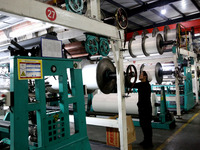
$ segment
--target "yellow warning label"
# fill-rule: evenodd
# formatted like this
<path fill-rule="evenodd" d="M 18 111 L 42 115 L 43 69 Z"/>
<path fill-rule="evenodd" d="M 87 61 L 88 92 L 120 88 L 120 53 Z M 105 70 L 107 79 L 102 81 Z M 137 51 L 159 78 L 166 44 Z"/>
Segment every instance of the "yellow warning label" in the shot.
<path fill-rule="evenodd" d="M 58 121 L 59 118 L 59 114 L 55 114 L 53 117 L 55 121 Z"/>
<path fill-rule="evenodd" d="M 25 75 L 24 70 L 21 75 L 22 76 L 26 76 L 26 73 Z"/>
<path fill-rule="evenodd" d="M 38 59 L 18 59 L 18 79 L 21 80 L 36 79 L 43 79 L 42 63 L 42 60 Z"/>

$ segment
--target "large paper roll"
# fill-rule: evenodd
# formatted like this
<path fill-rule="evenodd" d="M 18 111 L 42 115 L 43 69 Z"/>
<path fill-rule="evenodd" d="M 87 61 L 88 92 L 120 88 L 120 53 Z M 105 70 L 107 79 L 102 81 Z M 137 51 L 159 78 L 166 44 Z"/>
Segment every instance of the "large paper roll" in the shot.
<path fill-rule="evenodd" d="M 96 76 L 97 72 L 96 74 L 97 69 L 96 71 L 97 67 L 97 64 L 90 64 L 92 65 L 87 65 L 83 67 L 82 71 L 83 85 L 85 85 L 88 87 L 86 88 L 90 90 L 94 90 L 98 89 L 97 81 Z"/>
<path fill-rule="evenodd" d="M 113 94 L 107 94 L 109 95 L 103 94 L 98 94 L 94 95 L 92 103 L 93 109 L 93 110 L 97 112 L 118 113 L 118 101 L 117 94 L 115 93 Z M 137 105 L 138 99 L 138 93 L 131 93 L 129 97 L 125 99 L 126 105 L 126 110 L 127 114 L 138 114 L 138 109 Z M 152 93 L 151 95 L 152 109 L 152 115 L 155 116 L 157 115 L 157 108 L 155 106 L 156 101 L 157 103 L 157 98 L 155 94 L 156 93 Z"/>

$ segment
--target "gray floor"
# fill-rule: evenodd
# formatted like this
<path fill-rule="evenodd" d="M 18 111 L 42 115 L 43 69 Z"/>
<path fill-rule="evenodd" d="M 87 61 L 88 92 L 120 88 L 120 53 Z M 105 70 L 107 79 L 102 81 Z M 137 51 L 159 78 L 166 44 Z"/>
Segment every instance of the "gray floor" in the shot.
<path fill-rule="evenodd" d="M 188 112 L 182 115 L 182 119 L 176 119 L 176 125 L 175 129 L 170 130 L 158 129 L 153 129 L 153 141 L 154 147 L 150 149 L 152 150 L 157 150 L 161 149 L 168 150 L 193 150 L 200 149 L 200 115 L 198 114 L 189 124 L 187 123 L 200 109 L 200 105 L 199 105 L 192 109 Z M 92 150 L 115 150 L 119 148 L 117 148 L 109 146 L 106 146 L 106 128 L 103 127 L 87 126 L 88 136 L 89 137 Z M 136 135 L 136 140 L 132 145 L 133 149 L 136 150 L 140 150 L 144 149 L 138 144 L 143 140 L 143 137 L 142 132 L 140 127 L 135 127 Z M 168 140 L 168 142 L 165 141 Z"/>

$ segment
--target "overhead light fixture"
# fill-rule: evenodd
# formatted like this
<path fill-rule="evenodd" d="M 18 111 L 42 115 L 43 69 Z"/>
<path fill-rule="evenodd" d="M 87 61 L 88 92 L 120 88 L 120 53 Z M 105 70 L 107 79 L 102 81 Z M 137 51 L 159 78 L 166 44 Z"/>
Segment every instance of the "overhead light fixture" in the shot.
<path fill-rule="evenodd" d="M 185 9 L 186 9 L 186 1 L 184 0 L 182 0 L 181 3 L 182 8 Z"/>
<path fill-rule="evenodd" d="M 166 14 L 166 9 L 164 7 L 161 11 L 161 14 L 164 15 Z"/>

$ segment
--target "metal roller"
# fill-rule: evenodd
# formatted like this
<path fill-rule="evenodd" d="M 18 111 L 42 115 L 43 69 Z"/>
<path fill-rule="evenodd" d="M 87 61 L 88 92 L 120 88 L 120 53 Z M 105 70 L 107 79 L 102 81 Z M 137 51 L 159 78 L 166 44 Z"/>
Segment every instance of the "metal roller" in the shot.
<path fill-rule="evenodd" d="M 72 58 L 87 56 L 88 56 L 88 54 L 85 49 L 85 46 L 83 41 L 77 41 L 79 42 L 68 43 L 70 44 L 65 44 L 65 47 L 64 48 L 67 52 Z"/>
<path fill-rule="evenodd" d="M 154 37 L 149 37 L 149 38 L 145 36 L 142 40 L 142 49 L 145 56 L 149 56 L 151 54 L 159 53 L 161 56 L 163 53 L 164 48 L 163 43 L 163 38 L 161 34 L 158 34 Z"/>
<path fill-rule="evenodd" d="M 111 61 L 109 59 L 105 58 L 104 58 L 97 64 L 87 65 L 83 67 L 82 72 L 83 80 L 83 84 L 86 85 L 89 90 L 95 90 L 99 88 L 103 93 L 108 94 L 113 90 L 116 85 L 116 80 L 115 67 Z"/>
<path fill-rule="evenodd" d="M 99 88 L 104 94 L 108 94 L 111 93 L 116 86 L 116 69 L 112 62 L 107 58 L 103 58 L 98 64 L 87 65 L 83 67 L 82 72 L 83 80 L 83 84 L 87 86 L 87 89 L 91 90 L 95 90 Z M 129 87 L 136 82 L 137 76 L 137 71 L 134 65 L 130 65 L 127 70 L 125 74 L 125 79 L 127 87 Z"/>
<path fill-rule="evenodd" d="M 165 26 L 164 29 L 164 40 L 167 41 L 178 41 L 182 38 L 186 38 L 182 35 L 188 34 L 188 32 L 185 32 L 181 30 L 185 30 L 181 24 L 176 24 L 176 28 L 174 29 L 170 29 L 169 26 Z"/>
<path fill-rule="evenodd" d="M 163 81 L 163 76 L 166 75 L 171 75 L 175 72 L 171 70 L 165 71 L 164 71 L 162 66 L 161 63 L 157 62 L 159 63 L 157 63 L 154 65 L 142 64 L 140 70 L 141 71 L 147 71 L 151 74 L 152 78 L 152 82 L 155 82 L 153 83 L 158 82 L 156 83 L 161 84 Z"/>
<path fill-rule="evenodd" d="M 166 25 L 164 28 L 164 40 L 167 41 L 172 41 L 170 40 L 175 41 L 176 41 L 176 40 L 178 36 L 178 26 L 177 24 L 176 29 L 170 29 L 169 26 Z"/>

